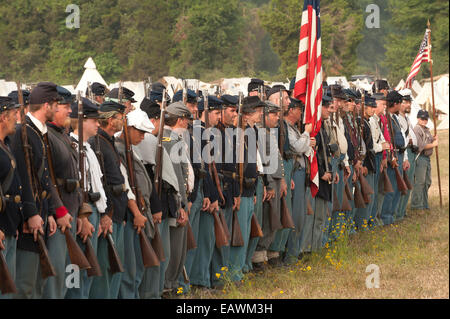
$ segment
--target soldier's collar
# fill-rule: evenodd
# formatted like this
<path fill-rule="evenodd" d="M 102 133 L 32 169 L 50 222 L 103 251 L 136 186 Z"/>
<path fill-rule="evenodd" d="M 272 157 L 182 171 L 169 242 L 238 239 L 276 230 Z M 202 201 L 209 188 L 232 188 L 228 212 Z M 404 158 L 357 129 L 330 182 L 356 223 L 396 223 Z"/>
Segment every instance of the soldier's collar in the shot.
<path fill-rule="evenodd" d="M 30 113 L 29 111 L 26 115 L 31 121 L 33 124 L 39 131 L 42 135 L 46 134 L 48 130 L 47 131 L 47 126 L 44 124 Z"/>

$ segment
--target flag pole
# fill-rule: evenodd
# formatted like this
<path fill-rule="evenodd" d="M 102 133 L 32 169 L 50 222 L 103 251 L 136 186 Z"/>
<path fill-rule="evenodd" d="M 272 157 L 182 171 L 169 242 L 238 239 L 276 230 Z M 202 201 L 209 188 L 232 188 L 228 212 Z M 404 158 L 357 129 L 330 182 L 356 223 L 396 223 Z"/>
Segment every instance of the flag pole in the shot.
<path fill-rule="evenodd" d="M 429 57 L 430 73 L 431 79 L 432 101 L 433 113 L 434 133 L 435 138 L 437 135 L 436 114 L 435 107 L 434 91 L 433 76 L 432 68 L 433 62 L 431 52 L 432 45 L 431 44 L 431 33 L 430 22 L 428 19 L 427 26 L 429 30 L 428 35 L 429 53 Z M 436 146 L 435 150 L 437 166 L 438 183 L 439 187 L 440 205 L 441 209 L 443 207 L 442 198 L 441 184 L 440 177 L 439 158 L 438 153 L 438 146 Z"/>

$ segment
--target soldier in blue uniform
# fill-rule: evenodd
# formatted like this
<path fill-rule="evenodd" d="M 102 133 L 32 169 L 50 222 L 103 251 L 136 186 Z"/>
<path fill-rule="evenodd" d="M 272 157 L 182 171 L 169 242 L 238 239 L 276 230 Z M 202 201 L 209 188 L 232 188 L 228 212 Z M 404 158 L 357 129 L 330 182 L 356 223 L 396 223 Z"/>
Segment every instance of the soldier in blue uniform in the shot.
<path fill-rule="evenodd" d="M 330 104 L 332 100 L 332 96 L 324 95 L 322 101 L 322 111 L 321 115 L 322 121 L 322 125 L 318 135 L 316 137 L 317 142 L 316 146 L 319 180 L 319 188 L 315 198 L 315 205 L 311 245 L 311 249 L 313 252 L 321 249 L 324 242 L 323 238 L 325 238 L 327 214 L 329 217 L 329 208 L 332 198 L 331 194 L 332 190 L 331 158 L 332 155 L 338 148 L 337 144 L 331 144 L 330 135 L 331 129 L 325 121 L 330 115 Z"/>
<path fill-rule="evenodd" d="M 16 253 L 17 249 L 16 244 L 16 236 L 22 220 L 22 204 L 23 196 L 21 180 L 17 168 L 17 164 L 14 156 L 11 150 L 11 142 L 9 136 L 15 134 L 18 109 L 19 105 L 8 97 L 0 97 L 0 202 L 0 251 L 4 256 L 10 273 L 13 280 L 15 280 L 16 268 Z M 0 299 L 10 299 L 13 295 L 0 294 Z M 26 183 L 24 187 L 30 187 Z"/>
<path fill-rule="evenodd" d="M 244 243 L 244 246 L 231 246 L 230 251 L 229 272 L 231 281 L 240 281 L 243 276 L 243 269 L 245 265 L 250 235 L 251 218 L 254 211 L 256 188 L 256 183 L 258 174 L 256 161 L 257 157 L 256 143 L 257 137 L 255 123 L 261 122 L 262 108 L 266 105 L 256 96 L 244 97 L 242 108 L 242 119 L 244 124 L 245 130 L 249 130 L 249 133 L 254 130 L 253 134 L 243 136 L 244 140 L 243 145 L 237 144 L 238 146 L 244 148 L 243 152 L 244 156 L 243 160 L 244 164 L 243 188 L 239 190 L 241 197 L 239 207 L 236 212 Z M 237 149 L 236 152 L 241 152 L 241 149 Z M 230 232 L 234 231 L 230 228 Z"/>
<path fill-rule="evenodd" d="M 376 165 L 373 139 L 369 122 L 369 118 L 373 116 L 377 106 L 374 98 L 366 96 L 365 101 L 364 117 L 362 120 L 362 135 L 366 148 L 366 153 L 362 164 L 363 166 L 361 174 L 363 173 L 369 185 L 374 189 L 375 187 L 375 175 L 376 171 L 375 166 Z M 372 208 L 375 202 L 376 197 L 374 194 L 370 195 L 370 202 L 366 204 L 366 208 L 358 208 L 354 217 L 355 225 L 358 230 L 364 230 L 363 224 L 364 225 L 368 226 L 371 221 Z"/>
<path fill-rule="evenodd" d="M 44 137 L 52 180 L 64 205 L 69 210 L 66 214 L 56 219 L 58 227 L 61 231 L 57 231 L 54 235 L 49 238 L 48 243 L 49 256 L 55 268 L 57 275 L 53 277 L 49 277 L 45 282 L 42 298 L 47 299 L 60 299 L 64 298 L 67 288 L 65 283 L 66 271 L 66 266 L 71 263 L 68 254 L 64 232 L 66 228 L 71 229 L 72 236 L 76 237 L 76 229 L 78 213 L 81 205 L 81 195 L 79 185 L 79 178 L 77 154 L 71 143 L 69 136 L 66 133 L 66 121 L 71 110 L 72 97 L 71 92 L 62 87 L 57 86 L 58 93 L 61 97 L 56 111 L 53 120 L 46 123 L 48 130 L 48 137 Z"/>
<path fill-rule="evenodd" d="M 278 143 L 280 151 L 283 150 L 282 154 L 283 160 L 280 164 L 283 168 L 284 172 L 280 185 L 280 196 L 284 196 L 287 204 L 289 213 L 292 215 L 292 191 L 294 160 L 289 149 L 289 136 L 288 125 L 285 119 L 282 127 L 280 122 L 279 129 L 279 138 Z M 268 263 L 274 266 L 282 263 L 291 229 L 287 228 L 278 230 L 267 252 Z M 290 103 L 289 92 L 283 85 L 276 85 L 269 90 L 268 95 L 268 100 L 274 104 L 280 106 L 280 93 L 282 96 L 283 104 L 283 108 L 282 112 L 286 112 Z M 284 137 L 285 135 L 284 145 L 280 145 L 281 128 L 284 127 Z"/>
<path fill-rule="evenodd" d="M 102 166 L 106 184 L 104 187 L 107 198 L 107 206 L 106 213 L 101 217 L 100 222 L 102 229 L 110 229 L 111 225 L 113 229 L 111 234 L 120 258 L 123 263 L 124 257 L 124 224 L 128 201 L 124 176 L 122 175 L 120 157 L 114 144 L 115 142 L 114 134 L 122 130 L 125 106 L 113 101 L 107 101 L 100 106 L 100 110 L 102 118 L 100 121 L 100 127 L 96 136 L 90 138 L 89 143 L 94 150 L 99 150 L 96 153 Z M 90 298 L 117 299 L 122 275 L 122 273 L 117 273 L 113 275 L 108 271 L 109 264 L 108 259 L 108 243 L 106 237 L 106 233 L 99 238 L 97 253 L 103 276 L 94 278 L 90 292 Z"/>
<path fill-rule="evenodd" d="M 110 231 L 107 229 L 103 230 L 99 225 L 100 220 L 105 213 L 107 205 L 106 204 L 107 199 L 102 182 L 103 175 L 101 170 L 101 166 L 96 155 L 87 140 L 97 134 L 99 125 L 98 120 L 99 116 L 99 107 L 86 98 L 82 98 L 83 110 L 83 144 L 86 156 L 84 159 L 84 187 L 88 197 L 84 199 L 91 208 L 93 213 L 80 219 L 81 229 L 77 230 L 81 232 L 78 234 L 77 241 L 81 248 L 85 248 L 86 240 L 90 240 L 92 247 L 97 255 L 98 247 L 98 238 L 100 234 Z M 80 288 L 72 288 L 68 290 L 65 296 L 66 299 L 88 299 L 94 277 L 88 277 L 87 270 L 82 270 L 80 273 Z M 77 153 L 77 159 L 79 159 L 78 154 L 79 141 L 78 118 L 78 101 L 74 101 L 71 106 L 72 110 L 70 114 L 71 127 L 73 131 L 70 134 L 71 141 Z"/>
<path fill-rule="evenodd" d="M 38 231 L 46 240 L 57 232 L 57 224 L 55 219 L 63 218 L 68 212 L 67 208 L 63 205 L 55 188 L 50 178 L 44 137 L 47 135 L 48 129 L 45 123 L 54 119 L 54 114 L 61 99 L 57 92 L 56 84 L 49 82 L 40 82 L 33 90 L 30 95 L 30 107 L 25 119 L 28 142 L 30 146 L 30 158 L 32 179 L 28 174 L 20 124 L 16 129 L 12 150 L 17 161 L 17 165 L 22 183 L 27 183 L 33 187 L 32 194 L 24 194 L 24 198 L 29 198 L 23 201 L 24 226 L 20 230 L 17 245 L 16 285 L 19 292 L 13 298 L 36 298 L 41 296 L 43 287 L 39 272 L 39 251 L 37 241 L 36 243 Z"/>
<path fill-rule="evenodd" d="M 219 137 L 209 135 L 206 126 L 206 119 L 210 128 L 216 130 L 221 116 L 223 101 L 209 94 L 208 99 L 208 116 L 204 109 L 204 103 L 199 109 L 200 121 L 195 121 L 193 127 L 192 156 L 194 171 L 200 172 L 195 176 L 200 178 L 205 172 L 202 172 L 202 162 L 206 161 L 203 169 L 207 172 L 203 181 L 203 205 L 196 214 L 199 214 L 198 229 L 198 239 L 190 277 L 191 284 L 211 288 L 211 276 L 216 276 L 211 271 L 211 263 L 215 247 L 215 238 L 213 210 L 219 214 L 219 199 L 217 186 L 213 181 L 211 175 L 214 169 L 213 164 L 218 169 L 215 163 L 206 164 L 213 159 L 214 153 L 209 153 L 211 158 L 202 158 L 200 164 L 197 157 L 207 153 L 204 148 L 209 148 L 212 140 Z M 196 144 L 199 137 L 203 138 L 201 145 Z M 188 200 L 193 203 L 194 197 Z"/>
<path fill-rule="evenodd" d="M 394 152 L 397 156 L 396 160 L 388 161 L 387 173 L 391 182 L 394 192 L 386 194 L 384 200 L 381 213 L 381 218 L 384 225 L 392 224 L 394 221 L 394 216 L 398 206 L 401 195 L 397 185 L 394 168 L 397 167 L 400 171 L 402 168 L 406 171 L 409 167 L 409 163 L 407 159 L 404 159 L 404 152 L 406 148 L 405 140 L 402 134 L 400 125 L 395 114 L 399 111 L 403 97 L 395 90 L 387 93 L 387 107 L 386 114 L 388 118 L 388 122 L 392 133 L 391 136 L 391 141 L 394 145 Z"/>
<path fill-rule="evenodd" d="M 220 129 L 222 141 L 221 158 L 221 163 L 215 163 L 221 180 L 221 187 L 225 202 L 220 205 L 221 213 L 225 218 L 228 229 L 232 230 L 232 220 L 233 210 L 237 209 L 240 194 L 239 187 L 236 152 L 236 136 L 234 133 L 236 128 L 234 125 L 238 115 L 237 113 L 239 100 L 238 96 L 226 95 L 220 97 L 224 104 L 223 105 L 221 121 L 217 127 Z M 211 287 L 223 286 L 223 281 L 215 275 L 216 273 L 223 274 L 222 267 L 229 267 L 229 262 L 230 246 L 224 246 L 219 249 L 215 245 L 211 266 Z"/>

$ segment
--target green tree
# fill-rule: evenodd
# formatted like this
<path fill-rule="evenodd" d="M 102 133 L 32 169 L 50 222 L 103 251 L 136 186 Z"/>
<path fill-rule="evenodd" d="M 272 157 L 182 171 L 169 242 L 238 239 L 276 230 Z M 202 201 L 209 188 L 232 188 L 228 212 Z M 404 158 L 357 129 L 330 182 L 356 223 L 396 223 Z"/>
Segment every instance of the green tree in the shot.
<path fill-rule="evenodd" d="M 412 63 L 417 54 L 427 26 L 427 20 L 430 19 L 432 31 L 432 57 L 434 61 L 433 67 L 433 71 L 436 75 L 440 73 L 448 73 L 449 36 L 448 29 L 449 24 L 448 20 L 449 2 L 441 0 L 426 1 L 414 0 L 389 0 L 389 7 L 392 17 L 391 21 L 392 25 L 395 29 L 395 33 L 390 33 L 387 38 L 386 46 L 386 57 L 384 65 L 389 71 L 389 80 L 393 83 L 397 83 L 401 78 L 405 79 L 409 73 Z M 422 67 L 416 79 L 424 77 L 429 77 L 429 67 Z"/>

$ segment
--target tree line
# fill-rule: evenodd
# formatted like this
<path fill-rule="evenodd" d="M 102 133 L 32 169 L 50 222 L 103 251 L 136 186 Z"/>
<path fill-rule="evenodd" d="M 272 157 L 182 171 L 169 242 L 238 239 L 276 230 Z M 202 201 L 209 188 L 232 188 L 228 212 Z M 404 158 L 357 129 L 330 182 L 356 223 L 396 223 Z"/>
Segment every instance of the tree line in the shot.
<path fill-rule="evenodd" d="M 269 80 L 284 81 L 294 75 L 296 70 L 299 35 L 303 0 L 207 0 L 79 0 L 75 3 L 80 9 L 80 28 L 66 28 L 67 7 L 73 0 L 48 0 L 44 2 L 28 0 L 0 1 L 0 78 L 30 82 L 48 80 L 63 84 L 75 84 L 84 72 L 83 65 L 89 55 L 93 57 L 99 71 L 108 83 L 121 79 L 139 81 L 151 76 L 155 78 L 166 75 L 210 81 L 225 77 L 259 77 Z M 434 74 L 448 72 L 449 33 L 448 1 L 438 0 L 423 1 L 417 0 L 321 0 L 321 13 L 323 67 L 326 75 L 372 74 L 388 78 L 393 85 L 406 76 L 417 53 L 428 19 L 432 22 Z M 369 4 L 376 4 L 380 9 L 380 28 L 367 28 L 365 22 L 369 13 L 365 11 Z M 423 68 L 418 78 L 429 76 L 427 68 Z"/>

